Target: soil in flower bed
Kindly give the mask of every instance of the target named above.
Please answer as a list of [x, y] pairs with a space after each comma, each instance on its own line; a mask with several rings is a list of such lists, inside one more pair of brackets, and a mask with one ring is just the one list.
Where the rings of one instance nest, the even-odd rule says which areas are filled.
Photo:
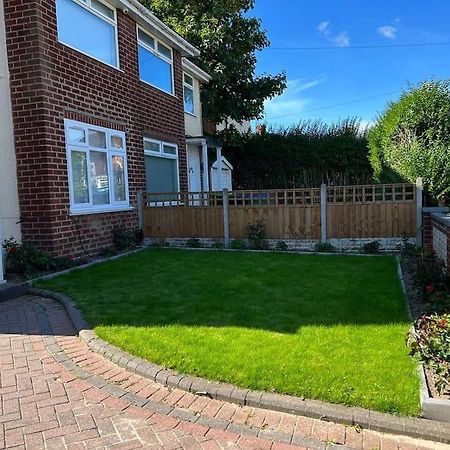
[[[405, 264], [402, 264], [402, 269], [408, 300], [410, 311], [414, 322], [426, 313], [426, 305], [421, 301], [420, 296], [414, 286], [414, 279], [412, 274], [408, 270]], [[436, 398], [450, 400], [450, 386], [441, 393], [436, 387], [436, 381], [438, 377], [434, 369], [426, 366], [424, 366], [425, 374], [426, 379], [430, 396]]]

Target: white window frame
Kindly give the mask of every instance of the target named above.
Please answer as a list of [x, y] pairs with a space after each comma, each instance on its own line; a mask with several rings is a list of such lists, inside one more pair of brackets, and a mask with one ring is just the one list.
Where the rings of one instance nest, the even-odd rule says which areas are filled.
[[[153, 55], [170, 64], [171, 70], [171, 80], [172, 92], [167, 91], [141, 78], [140, 64], [139, 57], [138, 59], [139, 77], [140, 81], [160, 91], [170, 95], [175, 96], [174, 64], [173, 57], [173, 48], [157, 38], [142, 27], [136, 24], [136, 33], [137, 45], [142, 47], [146, 50], [152, 53]], [[155, 47], [151, 47], [144, 42], [139, 39], [139, 31], [145, 34], [155, 41]], [[171, 57], [170, 59], [166, 57], [158, 51], [158, 43], [169, 49], [171, 53]]]
[[[115, 69], [120, 70], [119, 47], [118, 36], [117, 13], [117, 9], [106, 1], [104, 0], [97, 0], [103, 4], [114, 12], [114, 19], [110, 18], [91, 6], [93, 1], [89, 0], [70, 0], [73, 2], [82, 7], [100, 19], [106, 22], [114, 27], [115, 43], [116, 61], [116, 65], [113, 65], [98, 58], [86, 52], [75, 47], [74, 46], [59, 39], [59, 32], [58, 35], [58, 42], [69, 48], [78, 52], [86, 56], [110, 67]], [[57, 23], [57, 27], [59, 26]]]
[[[195, 86], [195, 81], [194, 77], [189, 74], [185, 72], [183, 74], [183, 97], [184, 111], [185, 113], [190, 115], [196, 117], [195, 97], [196, 93]], [[187, 111], [186, 112], [185, 103], [185, 94], [184, 89], [187, 88], [191, 90], [192, 90], [193, 108], [193, 112]], [[187, 76], [192, 79], [192, 85], [187, 82], [186, 80], [186, 76]]]
[[[77, 121], [65, 119], [64, 122], [65, 128], [66, 150], [68, 172], [70, 203], [70, 215], [77, 215], [93, 214], [120, 211], [132, 210], [129, 201], [129, 192], [128, 171], [126, 141], [126, 134], [120, 131], [92, 125]], [[107, 157], [108, 166], [109, 199], [111, 203], [104, 205], [94, 205], [93, 201], [91, 177], [91, 167], [90, 152], [92, 151], [105, 153]], [[74, 195], [71, 151], [83, 152], [86, 156], [89, 199], [89, 203], [77, 204], [75, 202]], [[112, 157], [117, 156], [124, 158], [125, 201], [115, 201], [114, 196], [114, 187]], [[99, 131], [105, 133], [106, 137], [106, 148], [100, 148], [89, 145], [89, 130]], [[86, 142], [82, 143], [81, 142], [73, 143], [69, 141], [69, 128], [75, 128], [85, 131]], [[113, 136], [122, 138], [123, 148], [119, 149], [112, 147], [111, 140]]]
[[[161, 141], [149, 138], [144, 138], [144, 155], [149, 156], [158, 157], [168, 159], [176, 160], [176, 170], [177, 174], [176, 178], [177, 182], [177, 190], [174, 192], [180, 192], [180, 183], [179, 166], [178, 145], [170, 142]], [[145, 149], [145, 142], [147, 142], [159, 145], [159, 151], [153, 151]], [[164, 145], [172, 147], [176, 149], [176, 155], [164, 153]], [[157, 204], [160, 206], [164, 205], [177, 204], [177, 202], [168, 201], [166, 202], [158, 202]], [[149, 203], [154, 206], [156, 202]]]

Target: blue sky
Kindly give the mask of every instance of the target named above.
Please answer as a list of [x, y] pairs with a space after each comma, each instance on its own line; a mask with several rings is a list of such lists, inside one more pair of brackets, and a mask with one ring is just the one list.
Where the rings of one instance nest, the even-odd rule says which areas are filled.
[[[450, 45], [415, 47], [356, 49], [357, 46], [383, 46], [438, 43], [450, 41], [450, 2], [443, 0], [381, 0], [373, 1], [335, 0], [256, 0], [254, 15], [262, 20], [271, 42], [271, 47], [258, 54], [258, 73], [276, 73], [285, 69], [288, 80], [288, 88], [284, 95], [266, 103], [266, 122], [275, 125], [289, 125], [303, 119], [320, 119], [330, 122], [351, 116], [359, 117], [363, 122], [371, 123], [384, 108], [387, 101], [396, 99], [409, 82], [416, 83], [429, 78], [450, 78]], [[333, 47], [333, 50], [290, 50], [285, 47]], [[367, 98], [377, 97], [331, 108], [330, 106]]]

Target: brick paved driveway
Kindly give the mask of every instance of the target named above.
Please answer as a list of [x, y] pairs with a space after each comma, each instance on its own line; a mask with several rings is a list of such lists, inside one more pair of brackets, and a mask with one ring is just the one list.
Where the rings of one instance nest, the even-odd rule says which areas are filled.
[[78, 338], [65, 312], [59, 304], [51, 300], [28, 296], [0, 303], [0, 448], [59, 449], [109, 449], [156, 448], [216, 449], [224, 448], [269, 449], [298, 448], [324, 449], [333, 447], [379, 449], [449, 449], [450, 446], [403, 437], [393, 436], [313, 419], [227, 403], [165, 387], [126, 371], [88, 349]]

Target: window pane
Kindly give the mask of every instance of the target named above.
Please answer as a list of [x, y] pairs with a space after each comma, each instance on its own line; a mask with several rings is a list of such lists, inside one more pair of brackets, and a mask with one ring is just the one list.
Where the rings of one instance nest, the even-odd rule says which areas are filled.
[[147, 141], [144, 141], [144, 149], [147, 151], [151, 151], [155, 152], [160, 153], [160, 145], [161, 144]]
[[154, 49], [155, 47], [155, 42], [153, 38], [142, 31], [143, 30], [138, 30], [138, 39], [144, 43], [145, 44]]
[[68, 131], [68, 136], [69, 142], [74, 143], [86, 143], [86, 138], [85, 131], [81, 129], [70, 127]]
[[163, 60], [151, 52], [145, 49], [141, 46], [139, 46], [139, 58], [140, 78], [144, 81], [167, 92], [171, 93], [173, 92], [172, 85], [172, 68], [171, 64]]
[[114, 15], [114, 11], [110, 8], [102, 3], [98, 0], [91, 0], [91, 4], [93, 8], [102, 14], [109, 18], [113, 20], [115, 19]]
[[172, 56], [171, 49], [167, 47], [160, 43], [158, 43], [158, 52], [162, 55], [168, 59], [172, 60]]
[[176, 155], [176, 152], [177, 150], [175, 146], [165, 145], [163, 145], [163, 151], [165, 154]]
[[120, 156], [112, 156], [113, 175], [114, 197], [115, 202], [121, 202], [126, 201], [125, 178], [125, 165], [124, 158]]
[[122, 149], [123, 147], [123, 141], [121, 137], [117, 136], [112, 136], [111, 139], [111, 147], [113, 148]]
[[184, 105], [185, 111], [189, 113], [194, 114], [194, 90], [186, 86], [184, 86]]
[[106, 135], [104, 132], [93, 130], [89, 130], [89, 145], [94, 147], [101, 148], [106, 148]]
[[58, 39], [62, 42], [73, 47], [110, 65], [117, 66], [115, 28], [112, 24], [108, 23], [71, 0], [57, 0]]
[[193, 87], [194, 83], [193, 85], [193, 78], [186, 74], [184, 76], [184, 80], [186, 84], [188, 84]]
[[89, 189], [88, 185], [87, 164], [87, 155], [83, 152], [72, 151], [71, 154], [73, 192], [74, 202], [76, 204], [82, 204], [89, 203]]
[[177, 165], [177, 160], [164, 158], [153, 156], [145, 156], [146, 174], [146, 184], [147, 192], [153, 193], [164, 192], [178, 192]]
[[92, 151], [90, 152], [91, 166], [91, 179], [93, 202], [94, 205], [106, 205], [110, 203], [109, 194], [109, 189], [108, 166], [106, 153]]

